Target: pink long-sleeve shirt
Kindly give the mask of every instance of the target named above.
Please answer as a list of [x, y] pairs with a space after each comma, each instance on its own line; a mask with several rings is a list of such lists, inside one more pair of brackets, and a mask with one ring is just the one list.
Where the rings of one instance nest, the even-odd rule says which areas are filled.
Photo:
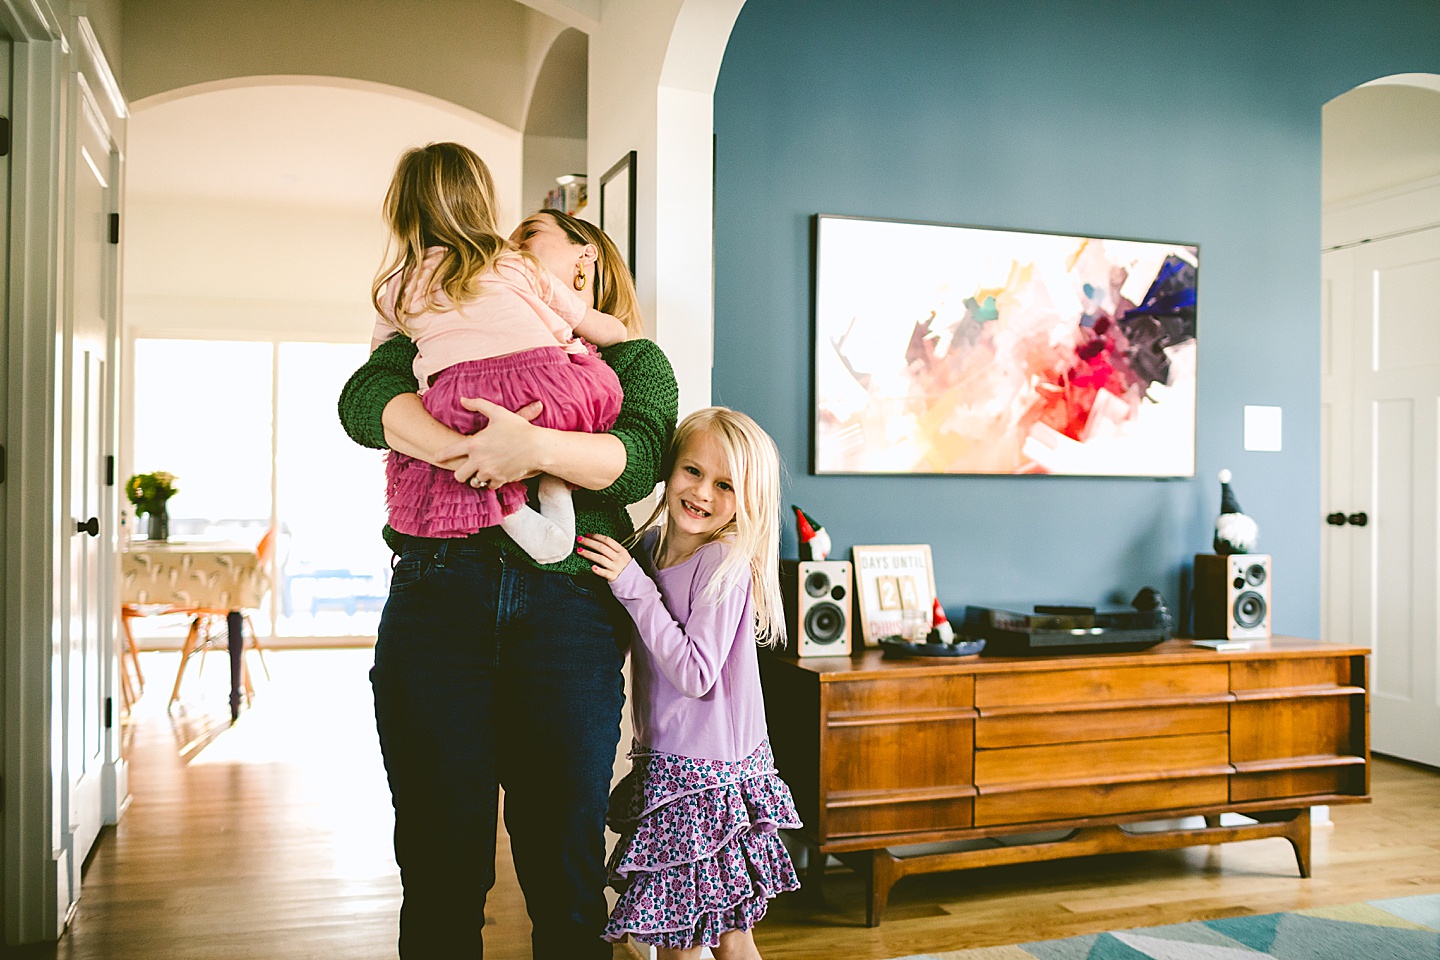
[[611, 584], [612, 592], [626, 609], [635, 625], [635, 641], [632, 646], [632, 708], [636, 741], [650, 750], [696, 758], [733, 761], [747, 758], [767, 735], [756, 649], [749, 569], [743, 565], [729, 578], [717, 599], [701, 596], [731, 546], [718, 541], [707, 544], [682, 563], [656, 571], [652, 553], [659, 531], [651, 531], [643, 538], [632, 561]]
[[[435, 310], [421, 310], [423, 293], [446, 251], [442, 247], [428, 248], [424, 262], [407, 293], [406, 311], [421, 311], [407, 317], [405, 325], [418, 351], [412, 366], [423, 395], [435, 374], [458, 363], [499, 357], [548, 346], [560, 346], [570, 353], [586, 353], [584, 343], [574, 337], [573, 328], [587, 318], [587, 304], [572, 290], [534, 262], [515, 252], [503, 253], [480, 278], [475, 298], [456, 305], [441, 293]], [[388, 279], [380, 300], [386, 311], [377, 315], [372, 336], [378, 344], [399, 334], [396, 301], [400, 279], [398, 274]]]

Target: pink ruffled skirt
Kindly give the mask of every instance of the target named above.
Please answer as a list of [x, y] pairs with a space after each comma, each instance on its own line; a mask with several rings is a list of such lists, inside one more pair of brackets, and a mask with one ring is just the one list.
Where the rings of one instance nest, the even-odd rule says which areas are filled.
[[[572, 354], [557, 346], [537, 348], [501, 357], [460, 363], [441, 371], [423, 397], [424, 407], [439, 421], [464, 434], [472, 434], [487, 425], [489, 419], [462, 406], [459, 399], [481, 397], [513, 411], [539, 399], [544, 405], [535, 425], [566, 431], [601, 432], [610, 429], [618, 415], [624, 393], [613, 370], [594, 353]], [[494, 489], [477, 489], [456, 481], [452, 472], [394, 451], [387, 455], [387, 500], [390, 526], [401, 533], [423, 537], [449, 538], [465, 536], [494, 525], [526, 503], [527, 489], [523, 481], [506, 484]]]
[[777, 774], [767, 739], [741, 761], [706, 760], [646, 751], [637, 745], [632, 752], [633, 768], [611, 794], [609, 825], [622, 836], [609, 862], [612, 885], [622, 893], [603, 936], [617, 942], [628, 934], [645, 943], [678, 949], [715, 945], [726, 931], [750, 929], [764, 916], [769, 900], [779, 893], [799, 888], [798, 878], [777, 831], [801, 827], [789, 789]]

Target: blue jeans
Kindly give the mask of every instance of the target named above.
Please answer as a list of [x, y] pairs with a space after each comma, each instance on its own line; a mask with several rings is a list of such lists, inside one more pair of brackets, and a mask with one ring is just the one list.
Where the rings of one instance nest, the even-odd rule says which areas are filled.
[[467, 541], [415, 541], [405, 549], [396, 565], [389, 598], [381, 618], [372, 677], [381, 746], [396, 815], [395, 849], [403, 886], [399, 947], [403, 960], [481, 958], [484, 903], [495, 878], [497, 783], [506, 790], [505, 819], [517, 872], [532, 923], [534, 958], [610, 958], [613, 948], [600, 938], [607, 919], [603, 830], [624, 697], [621, 670], [629, 620], [601, 579], [545, 572], [504, 558], [492, 547]]

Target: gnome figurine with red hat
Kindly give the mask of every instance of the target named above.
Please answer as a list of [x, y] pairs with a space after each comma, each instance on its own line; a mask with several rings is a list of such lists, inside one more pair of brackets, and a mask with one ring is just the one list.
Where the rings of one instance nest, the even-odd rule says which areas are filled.
[[932, 628], [927, 637], [927, 643], [940, 643], [948, 645], [953, 643], [955, 639], [955, 633], [938, 598], [934, 598], [932, 609]]
[[796, 515], [797, 533], [799, 544], [800, 559], [815, 561], [826, 559], [831, 549], [831, 539], [824, 527], [808, 516], [797, 506], [791, 506]]

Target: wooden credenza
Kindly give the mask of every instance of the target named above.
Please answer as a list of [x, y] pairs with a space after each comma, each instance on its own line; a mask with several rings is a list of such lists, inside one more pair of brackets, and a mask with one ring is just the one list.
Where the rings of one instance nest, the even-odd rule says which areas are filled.
[[[846, 657], [797, 660], [765, 654], [760, 662], [770, 737], [780, 773], [791, 787], [804, 825], [798, 836], [811, 849], [806, 884], [819, 886], [826, 855], [834, 855], [868, 873], [868, 924], [879, 925], [892, 884], [909, 874], [1109, 852], [1157, 849], [1279, 836], [1293, 844], [1301, 876], [1309, 876], [1310, 806], [1369, 801], [1369, 746], [1366, 649], [1277, 636], [1259, 649], [1218, 653], [1177, 640], [1141, 652], [1054, 657], [885, 660], [877, 649]], [[888, 848], [1052, 831], [1069, 830], [1064, 839], [897, 857]], [[1129, 832], [1123, 824], [1203, 815], [1205, 827]], [[1241, 812], [1256, 822], [1222, 827], [1224, 812]]]

